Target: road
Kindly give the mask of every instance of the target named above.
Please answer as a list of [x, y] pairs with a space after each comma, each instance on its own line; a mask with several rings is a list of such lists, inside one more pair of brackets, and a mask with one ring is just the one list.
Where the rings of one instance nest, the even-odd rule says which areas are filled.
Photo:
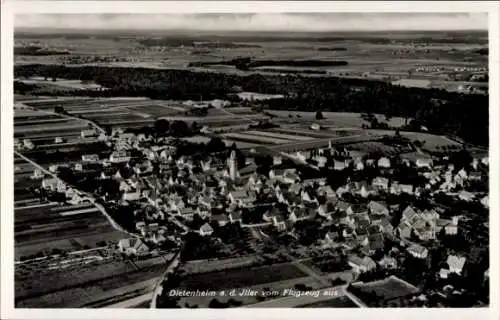
[[287, 308], [298, 307], [312, 303], [323, 301], [331, 300], [339, 297], [346, 296], [350, 298], [358, 307], [368, 307], [356, 297], [346, 291], [347, 285], [340, 285], [342, 286], [328, 287], [323, 289], [317, 290], [319, 293], [318, 297], [312, 295], [296, 297], [294, 296], [288, 296], [280, 298], [272, 299], [250, 305], [244, 306], [241, 308]]
[[164, 280], [165, 280], [169, 273], [171, 273], [177, 269], [180, 263], [180, 258], [181, 250], [179, 250], [175, 256], [171, 259], [167, 268], [160, 278], [158, 280], [155, 285], [151, 299], [150, 309], [155, 309], [156, 307], [156, 303], [157, 297], [161, 294], [163, 289], [162, 284]]
[[28, 162], [45, 174], [74, 189], [78, 195], [82, 196], [82, 195], [92, 203], [108, 220], [113, 227], [117, 230], [129, 235], [133, 237], [138, 237], [137, 235], [130, 232], [122, 228], [107, 212], [104, 207], [97, 202], [93, 195], [82, 191], [73, 186], [71, 186], [66, 182], [61, 179], [55, 174], [46, 169], [42, 166], [28, 158], [23, 155], [17, 151], [14, 151], [15, 155], [19, 157]]

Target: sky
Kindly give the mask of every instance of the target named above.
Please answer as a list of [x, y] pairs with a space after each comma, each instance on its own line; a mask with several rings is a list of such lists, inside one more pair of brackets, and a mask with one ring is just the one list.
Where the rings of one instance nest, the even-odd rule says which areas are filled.
[[14, 22], [16, 28], [79, 29], [125, 29], [184, 30], [223, 31], [291, 31], [295, 32], [306, 31], [312, 32], [331, 31], [362, 31], [433, 30], [487, 30], [487, 13], [292, 13], [267, 14], [261, 13], [254, 14], [39, 14], [17, 15]]

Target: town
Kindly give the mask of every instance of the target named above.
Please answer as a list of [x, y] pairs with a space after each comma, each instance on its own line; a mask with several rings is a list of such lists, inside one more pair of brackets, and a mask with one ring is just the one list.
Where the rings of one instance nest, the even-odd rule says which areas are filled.
[[[206, 309], [210, 308], [489, 308], [490, 165], [489, 50], [487, 24], [469, 31], [443, 30], [411, 31], [421, 22], [421, 14], [355, 13], [339, 25], [366, 25], [363, 30], [337, 31], [333, 21], [344, 21], [346, 14], [335, 13], [294, 15], [278, 14], [276, 22], [310, 21], [311, 26], [333, 27], [332, 32], [230, 30], [235, 26], [270, 20], [257, 14], [242, 17], [237, 14], [181, 15], [176, 13], [141, 22], [189, 22], [189, 30], [138, 28], [143, 15], [85, 15], [89, 24], [79, 15], [33, 15], [34, 19], [16, 19], [13, 78], [14, 308]], [[426, 21], [477, 23], [488, 20], [486, 15], [471, 20], [468, 15], [426, 13]], [[392, 26], [411, 24], [411, 30], [373, 30], [369, 17]], [[206, 21], [223, 29], [203, 30]], [[31, 25], [35, 20], [49, 24], [47, 29]]]
[[[91, 123], [80, 131], [80, 139], [94, 138], [105, 147], [95, 153], [83, 153], [70, 164], [62, 163], [33, 169], [30, 179], [35, 185], [34, 192], [47, 201], [78, 206], [93, 204], [101, 208], [109, 221], [127, 236], [107, 244], [112, 251], [133, 261], [166, 255], [194, 266], [196, 261], [204, 261], [205, 272], [185, 271], [181, 265], [157, 287], [154, 298], [157, 307], [167, 307], [181, 298], [185, 306], [223, 306], [223, 297], [168, 297], [173, 278], [180, 277], [178, 287], [189, 290], [190, 277], [224, 270], [228, 273], [277, 266], [276, 275], [267, 274], [262, 283], [294, 284], [289, 290], [302, 287], [318, 289], [342, 287], [343, 297], [353, 296], [354, 306], [452, 306], [487, 303], [488, 252], [488, 157], [484, 154], [473, 155], [465, 148], [446, 153], [429, 155], [396, 130], [379, 139], [409, 143], [415, 151], [391, 155], [350, 149], [350, 143], [324, 141], [324, 147], [285, 152], [264, 146], [240, 149], [235, 144], [227, 145], [219, 136], [212, 136], [206, 144], [172, 137], [172, 123], [168, 131], [164, 131], [166, 120], [157, 120], [152, 131], [145, 133], [126, 132], [118, 128], [109, 132]], [[37, 167], [36, 163], [21, 154], [37, 150], [30, 139], [16, 141], [16, 155]], [[240, 275], [235, 275], [236, 280], [217, 284], [228, 289], [240, 282], [258, 288], [260, 279], [237, 279]], [[269, 304], [273, 299], [260, 296], [244, 297], [240, 304]], [[212, 290], [213, 280], [206, 279], [206, 289], [197, 282], [196, 290]], [[20, 257], [20, 261], [33, 260], [36, 256]], [[281, 271], [292, 267], [298, 270]], [[306, 276], [308, 285], [302, 284]], [[293, 307], [302, 299], [296, 299]]]

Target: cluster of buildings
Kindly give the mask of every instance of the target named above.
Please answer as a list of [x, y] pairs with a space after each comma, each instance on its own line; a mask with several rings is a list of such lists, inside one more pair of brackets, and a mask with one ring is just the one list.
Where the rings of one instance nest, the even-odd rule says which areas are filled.
[[[401, 243], [409, 256], [425, 260], [428, 256], [428, 244], [437, 240], [440, 232], [453, 237], [460, 232], [461, 215], [444, 218], [439, 210], [422, 210], [406, 203], [390, 204], [386, 202], [387, 196], [404, 194], [416, 197], [432, 197], [436, 193], [445, 193], [461, 201], [477, 201], [487, 208], [488, 196], [467, 190], [469, 181], [482, 181], [488, 166], [487, 158], [476, 159], [466, 168], [457, 170], [442, 160], [437, 163], [424, 155], [410, 160], [402, 159], [402, 164], [415, 168], [425, 181], [423, 186], [398, 182], [393, 176], [394, 160], [386, 157], [371, 158], [343, 149], [329, 148], [314, 150], [308, 155], [298, 152], [295, 157], [338, 172], [348, 168], [360, 172], [370, 167], [378, 169], [379, 175], [370, 180], [348, 181], [333, 189], [324, 178], [314, 179], [305, 177], [297, 171], [293, 162], [284, 161], [281, 155], [273, 156], [273, 164], [265, 174], [258, 173], [256, 164], [247, 158], [244, 168], [239, 168], [235, 150], [228, 155], [208, 155], [200, 159], [177, 155], [175, 147], [167, 144], [157, 145], [148, 137], [115, 131], [106, 141], [111, 141], [115, 149], [106, 159], [94, 154], [85, 154], [72, 170], [84, 171], [93, 166], [99, 168], [98, 180], [114, 180], [118, 184], [119, 198], [114, 198], [104, 192], [102, 196], [105, 200], [134, 208], [135, 231], [142, 240], [123, 239], [118, 246], [123, 253], [139, 255], [149, 250], [148, 246], [161, 243], [173, 236], [168, 223], [174, 223], [185, 232], [191, 231], [207, 237], [214, 235], [214, 226], [223, 227], [228, 224], [238, 224], [242, 227], [263, 226], [273, 227], [279, 232], [294, 233], [296, 225], [302, 221], [314, 221], [322, 223], [315, 243], [325, 247], [341, 248], [348, 256], [348, 263], [356, 273], [368, 272], [378, 267], [388, 269], [397, 267], [400, 253], [392, 250], [380, 257], [379, 252], [386, 251], [387, 239]], [[51, 191], [64, 192], [72, 204], [84, 200], [78, 193], [62, 184], [56, 179], [43, 179], [43, 174], [35, 172], [34, 176], [42, 178], [41, 187]], [[443, 279], [451, 273], [460, 273], [466, 257], [450, 256], [447, 261], [448, 267], [438, 272]], [[203, 221], [194, 229], [190, 227], [195, 219]], [[401, 213], [401, 219], [394, 221], [395, 213]], [[142, 156], [132, 156], [132, 151], [139, 152]], [[57, 173], [57, 166], [50, 170]]]

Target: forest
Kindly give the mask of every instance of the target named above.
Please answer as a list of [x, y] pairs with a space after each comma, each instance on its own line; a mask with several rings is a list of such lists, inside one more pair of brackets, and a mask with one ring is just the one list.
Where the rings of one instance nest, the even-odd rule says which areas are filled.
[[[238, 90], [267, 94], [283, 94], [284, 98], [265, 101], [263, 107], [269, 109], [281, 109], [285, 110], [378, 113], [394, 117], [413, 118], [427, 128], [430, 133], [445, 134], [459, 137], [468, 143], [484, 146], [488, 146], [489, 99], [487, 95], [458, 93], [437, 89], [412, 88], [396, 86], [386, 82], [367, 79], [328, 77], [313, 77], [293, 75], [284, 76], [253, 74], [244, 76], [231, 74], [202, 72], [194, 72], [186, 70], [166, 70], [139, 68], [88, 66], [80, 66], [68, 67], [60, 65], [19, 65], [14, 68], [15, 77], [43, 76], [93, 81], [109, 89], [101, 91], [90, 91], [80, 90], [59, 92], [53, 89], [42, 94], [56, 95], [121, 96], [145, 96], [153, 99], [194, 100], [202, 99], [207, 100], [227, 98], [228, 94], [234, 93]], [[26, 88], [14, 85], [15, 93], [26, 93]]]

